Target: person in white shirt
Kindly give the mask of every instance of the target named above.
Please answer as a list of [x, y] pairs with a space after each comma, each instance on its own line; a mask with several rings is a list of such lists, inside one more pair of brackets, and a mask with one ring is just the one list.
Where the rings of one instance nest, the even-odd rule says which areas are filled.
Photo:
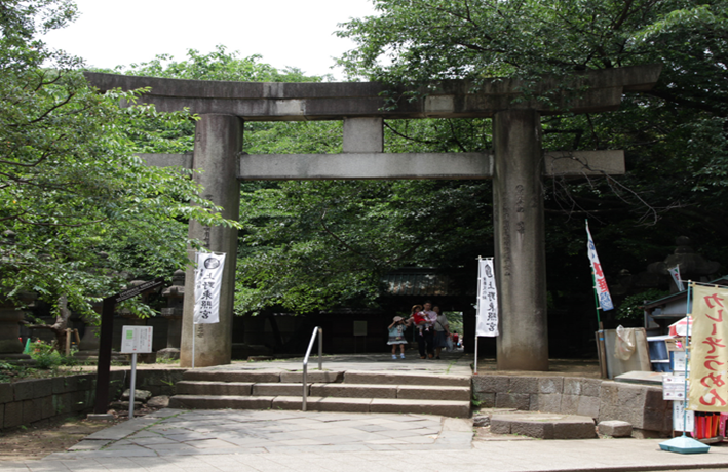
[[437, 315], [434, 325], [434, 338], [435, 358], [440, 360], [440, 354], [443, 348], [447, 348], [448, 344], [447, 341], [450, 336], [449, 325], [447, 318], [444, 314], [440, 313], [439, 307], [435, 306], [434, 305], [433, 310]]
[[424, 311], [423, 309], [422, 313], [427, 321], [425, 325], [423, 334], [425, 339], [427, 355], [431, 360], [434, 356], [434, 325], [437, 318], [437, 313], [432, 310], [432, 304], [428, 301], [423, 304]]

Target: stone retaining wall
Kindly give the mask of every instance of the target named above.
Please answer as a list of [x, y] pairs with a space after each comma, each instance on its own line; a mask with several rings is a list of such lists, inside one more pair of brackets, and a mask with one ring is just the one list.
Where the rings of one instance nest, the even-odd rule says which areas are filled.
[[523, 377], [491, 376], [473, 376], [472, 385], [474, 399], [481, 403], [481, 407], [498, 408], [511, 408], [590, 417], [597, 421], [619, 420], [629, 422], [635, 429], [652, 432], [667, 433], [672, 431], [672, 402], [663, 400], [661, 386], [650, 386], [580, 378], [560, 377]]
[[[36, 422], [49, 419], [78, 415], [89, 411], [93, 408], [96, 390], [96, 373], [46, 379], [26, 380], [13, 383], [0, 383], [0, 429], [4, 429], [30, 425]], [[181, 381], [184, 370], [178, 369], [137, 370], [137, 389], [149, 390], [155, 395], [172, 395], [176, 393], [176, 382]], [[129, 370], [113, 370], [111, 376], [110, 399], [117, 399], [123, 388], [128, 388], [129, 380]]]

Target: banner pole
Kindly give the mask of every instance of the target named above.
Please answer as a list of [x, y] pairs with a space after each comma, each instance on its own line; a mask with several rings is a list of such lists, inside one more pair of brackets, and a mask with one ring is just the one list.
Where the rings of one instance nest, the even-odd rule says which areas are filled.
[[196, 322], [195, 324], [193, 319], [193, 323], [192, 344], [192, 358], [191, 367], [194, 368], [195, 366], [195, 347], [196, 327]]
[[[592, 287], [594, 294], [598, 325], [597, 338], [598, 355], [601, 375], [603, 379], [607, 379], [608, 377], [607, 355], [606, 351], [605, 334], [603, 323], [601, 319], [601, 307], [597, 285], [596, 276], [593, 264], [590, 258], [590, 268], [592, 283]], [[585, 225], [588, 235], [590, 235], [588, 227], [588, 220], [585, 219]]]
[[478, 344], [477, 328], [478, 318], [478, 313], [480, 306], [481, 275], [480, 271], [481, 263], [481, 255], [479, 255], [477, 259], [478, 271], [478, 275], [476, 283], [476, 308], [474, 330], [474, 354], [473, 375], [477, 377], [477, 366]]
[[608, 378], [608, 374], [605, 339], [605, 332], [600, 315], [600, 307], [598, 293], [596, 286], [596, 279], [593, 267], [591, 269], [591, 275], [595, 299], [598, 322], [597, 340], [598, 352], [598, 359], [599, 357], [601, 375], [604, 379]]

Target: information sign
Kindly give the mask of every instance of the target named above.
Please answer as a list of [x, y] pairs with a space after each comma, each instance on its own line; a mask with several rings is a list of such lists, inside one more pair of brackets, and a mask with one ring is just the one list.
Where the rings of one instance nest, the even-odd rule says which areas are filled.
[[[673, 431], [683, 431], [692, 432], [694, 429], [694, 410], [684, 410], [685, 401], [673, 401]], [[684, 427], [685, 420], [687, 420], [687, 428]]]
[[683, 401], [685, 400], [686, 386], [685, 377], [680, 375], [664, 374], [663, 377], [663, 383], [662, 387], [664, 400], [674, 400]]
[[123, 326], [122, 330], [121, 353], [131, 354], [136, 353], [152, 353], [152, 342], [153, 326]]

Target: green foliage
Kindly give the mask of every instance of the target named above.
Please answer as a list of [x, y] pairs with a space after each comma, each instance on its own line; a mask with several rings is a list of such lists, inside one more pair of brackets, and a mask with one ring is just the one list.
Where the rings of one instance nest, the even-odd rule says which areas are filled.
[[[357, 46], [340, 59], [350, 76], [401, 84], [423, 85], [448, 79], [469, 79], [476, 90], [482, 81], [498, 78], [519, 79], [526, 95], [534, 93], [533, 85], [547, 76], [557, 79], [537, 98], [548, 104], [558, 92], [575, 99], [581, 92], [569, 78], [586, 70], [600, 70], [655, 63], [664, 65], [659, 82], [652, 90], [626, 93], [619, 111], [573, 116], [568, 114], [542, 117], [544, 149], [551, 151], [622, 149], [626, 152], [626, 175], [576, 181], [556, 179], [546, 182], [544, 190], [547, 227], [548, 284], [550, 292], [562, 294], [554, 303], [563, 303], [571, 292], [589, 293], [589, 274], [584, 269], [584, 218], [588, 217], [609, 278], [615, 277], [622, 268], [636, 274], [674, 250], [675, 236], [687, 235], [707, 258], [728, 264], [726, 211], [722, 203], [728, 188], [728, 126], [728, 1], [720, 0], [697, 2], [686, 0], [651, 1], [583, 0], [521, 0], [492, 2], [464, 0], [375, 0], [378, 16], [355, 19], [343, 25], [339, 35], [354, 40]], [[454, 129], [449, 141], [458, 141], [464, 130]]]
[[0, 39], [0, 183], [0, 261], [0, 290], [12, 298], [21, 291], [34, 291], [57, 311], [57, 298], [64, 294], [75, 311], [94, 316], [90, 303], [125, 288], [128, 276], [167, 276], [187, 263], [187, 241], [186, 220], [195, 219], [206, 225], [238, 225], [221, 218], [217, 207], [199, 197], [199, 188], [189, 179], [180, 177], [181, 169], [160, 169], [147, 166], [132, 152], [178, 149], [179, 145], [170, 145], [170, 130], [189, 127], [189, 113], [160, 114], [149, 106], [118, 107], [120, 100], [134, 103], [139, 92], [111, 91], [102, 95], [88, 88], [80, 70], [81, 59], [50, 49], [35, 36], [49, 29], [62, 27], [76, 15], [73, 4], [60, 0], [34, 0], [26, 2], [4, 2], [0, 26], [4, 34]]
[[644, 308], [645, 303], [661, 299], [669, 295], [668, 291], [656, 289], [651, 289], [626, 297], [622, 302], [616, 312], [616, 319], [635, 322], [642, 324], [644, 317]]
[[[53, 349], [53, 346], [40, 341], [35, 342], [30, 344], [30, 355], [33, 360], [35, 360], [35, 367], [42, 369], [47, 369], [56, 368], [61, 365], [68, 365], [69, 358], [63, 355], [59, 352]], [[72, 360], [72, 355], [70, 359]]]

